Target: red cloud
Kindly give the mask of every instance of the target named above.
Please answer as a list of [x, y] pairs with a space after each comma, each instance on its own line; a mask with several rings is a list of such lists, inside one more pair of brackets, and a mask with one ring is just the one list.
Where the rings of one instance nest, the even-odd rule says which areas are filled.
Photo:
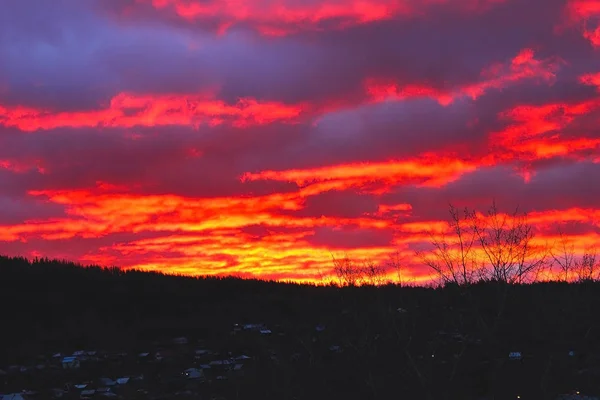
[[367, 92], [374, 100], [379, 101], [389, 98], [404, 99], [418, 97], [430, 97], [435, 99], [442, 105], [446, 106], [453, 103], [457, 98], [468, 97], [475, 100], [491, 89], [501, 89], [520, 80], [531, 79], [538, 79], [550, 83], [556, 78], [556, 72], [563, 61], [556, 58], [550, 58], [542, 60], [536, 59], [533, 49], [523, 49], [509, 62], [505, 64], [495, 64], [482, 71], [480, 79], [477, 83], [469, 84], [461, 87], [438, 89], [420, 84], [399, 85], [392, 82], [382, 82], [375, 79], [368, 79], [365, 84]]
[[197, 126], [201, 124], [218, 125], [227, 121], [236, 126], [259, 125], [279, 121], [293, 121], [304, 111], [301, 105], [286, 105], [274, 102], [259, 102], [253, 99], [241, 99], [235, 104], [231, 105], [207, 96], [156, 96], [121, 93], [112, 98], [108, 107], [92, 111], [70, 112], [54, 112], [23, 107], [0, 107], [0, 125], [17, 128], [24, 131], [34, 131], [67, 127], [74, 128], [95, 127], [108, 128], [113, 127], [130, 128], [138, 126], [150, 126], [186, 125]]
[[[273, 1], [257, 0], [243, 3], [233, 0], [206, 1], [194, 0], [136, 0], [141, 4], [149, 4], [161, 12], [171, 12], [183, 19], [189, 21], [216, 20], [220, 21], [219, 32], [222, 33], [236, 23], [248, 23], [264, 35], [273, 36], [282, 36], [302, 30], [321, 30], [324, 22], [334, 21], [333, 27], [337, 29], [400, 17], [408, 17], [420, 15], [429, 7], [450, 4], [449, 0], [422, 0], [417, 2], [410, 0], [379, 0], [375, 1], [355, 0], [337, 0], [325, 2], [282, 0]], [[482, 11], [505, 0], [459, 0], [452, 2], [452, 7], [469, 12]]]
[[580, 23], [583, 25], [583, 35], [595, 48], [600, 48], [600, 0], [571, 0], [568, 5], [567, 10], [573, 22]]
[[598, 73], [586, 74], [581, 77], [580, 81], [584, 84], [592, 86], [596, 86], [600, 91], [600, 72]]
[[501, 131], [492, 133], [491, 140], [493, 145], [502, 147], [511, 152], [518, 153], [523, 159], [534, 160], [574, 154], [583, 150], [593, 150], [600, 146], [600, 138], [582, 136], [586, 132], [581, 132], [581, 136], [576, 138], [563, 137], [560, 133], [578, 118], [600, 110], [600, 99], [596, 99], [572, 104], [563, 103], [549, 104], [538, 106], [518, 106], [501, 114], [501, 117], [515, 121], [512, 125]]

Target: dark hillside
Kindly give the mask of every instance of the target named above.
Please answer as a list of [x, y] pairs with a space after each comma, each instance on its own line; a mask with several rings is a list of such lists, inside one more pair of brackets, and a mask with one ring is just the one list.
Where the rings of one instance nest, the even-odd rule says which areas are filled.
[[[251, 357], [253, 367], [246, 367], [246, 377], [190, 390], [201, 395], [217, 392], [224, 398], [318, 399], [323, 398], [371, 399], [396, 397], [441, 399], [516, 398], [544, 399], [573, 390], [600, 394], [600, 284], [594, 282], [577, 284], [543, 283], [516, 286], [486, 282], [467, 288], [450, 286], [438, 289], [394, 286], [368, 287], [321, 287], [230, 278], [192, 278], [80, 266], [67, 262], [1, 257], [0, 266], [3, 338], [0, 347], [0, 369], [7, 372], [0, 393], [30, 388], [35, 382], [9, 372], [11, 364], [27, 366], [56, 353], [70, 354], [78, 350], [98, 349], [108, 353], [167, 352], [163, 345], [179, 335], [189, 339], [189, 347], [179, 347], [171, 358], [149, 366], [158, 375], [152, 390], [169, 394], [179, 389], [179, 384], [169, 381], [165, 376], [206, 361], [185, 358], [194, 348], [209, 347], [214, 354], [243, 353]], [[271, 332], [262, 334], [241, 328], [242, 324], [263, 323]], [[521, 359], [509, 360], [509, 352], [521, 352]], [[121, 365], [133, 376], [133, 369], [124, 360]]]

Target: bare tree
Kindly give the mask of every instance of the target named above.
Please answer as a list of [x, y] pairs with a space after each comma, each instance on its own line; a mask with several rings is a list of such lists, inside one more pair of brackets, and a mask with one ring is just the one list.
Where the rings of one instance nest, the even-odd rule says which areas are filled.
[[360, 266], [358, 265], [346, 255], [342, 258], [336, 258], [332, 254], [333, 264], [334, 264], [333, 271], [338, 280], [340, 286], [359, 286], [362, 282], [362, 271], [360, 271]]
[[534, 231], [533, 227], [527, 220], [527, 214], [519, 212], [518, 208], [510, 215], [499, 213], [495, 201], [486, 214], [479, 217], [475, 212], [471, 212], [469, 217], [480, 248], [484, 255], [484, 264], [488, 267], [488, 277], [493, 280], [508, 283], [521, 283], [537, 279], [547, 265], [548, 251], [547, 247], [540, 249], [533, 246]]
[[568, 239], [559, 227], [559, 242], [552, 247], [556, 247], [550, 250], [554, 262], [560, 270], [562, 279], [567, 282], [569, 281], [576, 267], [577, 261], [575, 255], [574, 244], [569, 244]]
[[366, 260], [362, 268], [363, 273], [362, 276], [362, 284], [373, 285], [377, 286], [385, 283], [385, 268], [371, 260]]
[[389, 269], [396, 271], [397, 278], [397, 282], [401, 287], [403, 284], [403, 268], [404, 258], [398, 251], [389, 255], [387, 263]]
[[367, 260], [359, 263], [349, 258], [347, 255], [342, 258], [337, 258], [332, 255], [333, 263], [334, 264], [333, 271], [338, 280], [340, 286], [380, 285], [385, 283], [385, 268], [372, 260]]
[[335, 279], [331, 277], [332, 276], [324, 272], [322, 268], [319, 267], [317, 268], [318, 272], [318, 276], [321, 283], [321, 284], [326, 286], [331, 285], [335, 285]]
[[442, 234], [440, 239], [435, 233], [430, 232], [431, 243], [434, 247], [433, 251], [427, 252], [421, 251], [417, 251], [417, 255], [422, 261], [426, 265], [432, 269], [437, 275], [441, 284], [452, 283], [463, 285], [467, 285], [472, 283], [479, 277], [480, 267], [475, 252], [475, 247], [477, 236], [472, 224], [470, 223], [473, 215], [467, 208], [462, 213], [451, 204], [449, 208], [450, 217], [449, 227], [455, 237], [452, 239], [448, 238], [446, 234]]
[[575, 261], [575, 270], [577, 277], [579, 281], [592, 281], [600, 279], [600, 262], [597, 258], [596, 252], [586, 251], [581, 258]]
[[416, 255], [436, 273], [442, 284], [453, 283], [460, 285], [468, 285], [479, 279], [485, 278], [506, 283], [520, 283], [538, 279], [541, 273], [548, 265], [548, 247], [539, 248], [533, 245], [534, 233], [533, 227], [527, 220], [527, 215], [519, 212], [518, 208], [510, 215], [500, 213], [494, 202], [485, 214], [480, 214], [467, 208], [462, 212], [450, 204], [450, 214], [449, 227], [452, 234], [450, 238], [446, 234], [438, 235], [430, 233], [434, 249], [428, 252], [420, 251]]

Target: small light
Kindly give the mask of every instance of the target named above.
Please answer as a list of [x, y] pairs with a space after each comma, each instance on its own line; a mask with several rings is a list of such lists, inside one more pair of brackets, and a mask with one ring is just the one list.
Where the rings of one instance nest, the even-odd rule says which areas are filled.
[[520, 395], [517, 395], [517, 399], [520, 399], [521, 398]]

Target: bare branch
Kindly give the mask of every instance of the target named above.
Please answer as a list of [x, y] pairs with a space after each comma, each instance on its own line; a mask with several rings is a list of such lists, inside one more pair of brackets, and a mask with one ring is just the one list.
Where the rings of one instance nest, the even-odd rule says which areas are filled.
[[528, 223], [526, 214], [521, 214], [517, 208], [512, 215], [500, 214], [494, 201], [486, 215], [480, 216], [473, 212], [470, 216], [473, 229], [485, 258], [484, 262], [488, 268], [488, 277], [493, 280], [508, 283], [523, 283], [536, 279], [547, 264], [548, 252], [546, 248], [540, 250], [533, 245], [534, 231], [532, 225]]
[[385, 268], [371, 260], [366, 260], [361, 265], [349, 258], [347, 255], [342, 258], [335, 258], [332, 254], [333, 264], [334, 264], [333, 271], [338, 280], [340, 286], [382, 285], [385, 281]]
[[575, 261], [575, 269], [577, 276], [578, 281], [594, 281], [600, 279], [600, 263], [598, 259], [595, 251], [587, 250], [582, 256], [581, 258]]
[[567, 238], [563, 231], [558, 227], [559, 237], [559, 243], [554, 245], [557, 249], [552, 249], [550, 253], [554, 262], [559, 268], [561, 272], [562, 279], [567, 282], [570, 281], [571, 276], [576, 267], [576, 261], [574, 246], [573, 244], [569, 245]]
[[433, 250], [429, 252], [418, 251], [416, 255], [420, 258], [422, 262], [434, 271], [438, 277], [440, 284], [445, 284], [452, 283], [462, 285], [467, 285], [473, 283], [479, 276], [479, 264], [475, 256], [474, 250], [474, 246], [476, 238], [475, 233], [468, 223], [470, 216], [469, 210], [465, 209], [462, 216], [459, 210], [450, 204], [449, 209], [450, 219], [448, 224], [450, 229], [455, 235], [454, 241], [450, 239], [444, 234], [436, 236], [433, 232], [429, 233]]

